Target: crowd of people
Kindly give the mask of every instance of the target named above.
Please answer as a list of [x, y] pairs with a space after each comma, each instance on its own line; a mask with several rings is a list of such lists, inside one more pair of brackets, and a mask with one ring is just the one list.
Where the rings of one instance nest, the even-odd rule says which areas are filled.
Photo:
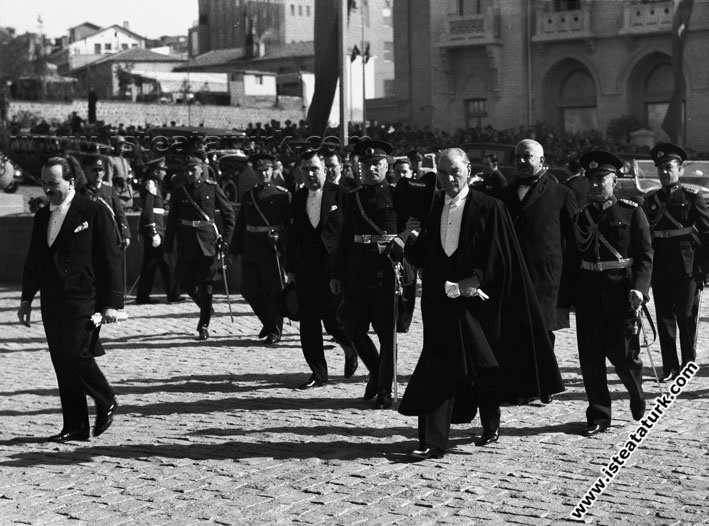
[[[182, 171], [166, 186], [167, 159], [150, 151], [141, 162], [140, 228], [144, 257], [136, 303], [150, 304], [154, 272], [161, 270], [169, 302], [182, 301], [185, 292], [199, 308], [197, 339], [208, 340], [214, 285], [228, 259], [241, 258], [242, 294], [263, 326], [258, 336], [267, 345], [279, 345], [284, 315], [299, 319], [301, 347], [312, 374], [298, 388], [309, 391], [327, 384], [329, 376], [323, 346], [323, 326], [345, 352], [345, 377], [353, 376], [360, 359], [370, 374], [362, 397], [376, 409], [391, 409], [396, 387], [396, 334], [406, 334], [415, 306], [417, 279], [421, 275], [422, 352], [398, 411], [418, 417], [419, 448], [409, 454], [414, 461], [442, 457], [446, 452], [451, 423], [470, 422], [479, 410], [483, 431], [476, 443], [480, 447], [499, 440], [501, 406], [506, 402], [526, 404], [536, 398], [549, 405], [564, 387], [554, 352], [554, 331], [569, 327], [569, 309], [575, 308], [580, 366], [588, 401], [584, 437], [606, 431], [612, 420], [605, 359], [609, 359], [630, 395], [630, 412], [636, 421], [645, 415], [637, 318], [653, 287], [663, 359], [662, 381], [672, 381], [686, 365], [695, 361], [699, 294], [709, 272], [709, 210], [701, 195], [679, 184], [687, 152], [672, 144], [659, 144], [650, 152], [663, 187], [649, 194], [643, 205], [615, 197], [614, 187], [624, 163], [592, 135], [559, 140], [544, 126], [531, 130], [470, 130], [449, 136], [427, 129], [377, 127], [350, 147], [302, 145], [286, 178], [270, 140], [277, 128], [307, 140], [304, 122], [248, 127], [255, 148], [244, 171], [238, 208], [210, 175], [208, 152], [196, 147], [183, 158]], [[29, 325], [32, 299], [41, 290], [43, 322], [60, 389], [64, 425], [53, 441], [87, 440], [89, 435], [86, 394], [96, 401], [95, 437], [111, 426], [118, 401], [93, 358], [101, 354], [100, 324], [113, 322], [125, 302], [121, 251], [131, 242], [115, 174], [131, 170], [120, 143], [114, 159], [89, 154], [81, 162], [86, 181], [78, 184], [75, 166], [64, 157], [51, 158], [42, 169], [41, 181], [50, 206], [37, 212], [24, 275], [19, 320]], [[481, 177], [475, 177], [465, 150], [448, 144], [470, 140], [515, 141], [516, 179], [508, 185], [491, 156]], [[547, 171], [546, 148], [562, 156], [572, 149], [581, 156], [569, 166], [569, 178], [562, 184]], [[435, 170], [422, 169], [422, 153], [438, 144]], [[287, 301], [288, 291], [295, 293], [297, 313]], [[681, 354], [675, 348], [678, 329]], [[114, 178], [105, 176], [110, 163]]]

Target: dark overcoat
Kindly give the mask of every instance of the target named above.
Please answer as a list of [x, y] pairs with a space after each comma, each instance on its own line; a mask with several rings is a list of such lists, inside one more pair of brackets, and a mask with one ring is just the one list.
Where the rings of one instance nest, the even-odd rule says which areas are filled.
[[[507, 211], [500, 201], [472, 189], [465, 203], [458, 249], [448, 258], [443, 251], [440, 236], [440, 222], [444, 199], [442, 194], [435, 199], [427, 226], [415, 242], [407, 245], [406, 256], [423, 271], [421, 307], [424, 327], [423, 349], [417, 365], [404, 395], [399, 411], [406, 415], [427, 415], [449, 397], [456, 396], [455, 421], [468, 421], [475, 415], [458, 410], [474, 406], [470, 386], [480, 369], [500, 366], [505, 380], [504, 398], [534, 397], [561, 392], [564, 388], [552, 346], [542, 320], [542, 315]], [[486, 301], [476, 298], [449, 298], [444, 291], [445, 281], [456, 282], [471, 276], [475, 271], [482, 279], [480, 289], [490, 297]]]

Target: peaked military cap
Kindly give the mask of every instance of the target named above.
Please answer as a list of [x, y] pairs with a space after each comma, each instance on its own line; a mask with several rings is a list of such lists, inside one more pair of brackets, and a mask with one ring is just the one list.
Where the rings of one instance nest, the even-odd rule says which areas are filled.
[[586, 177], [602, 177], [609, 174], [619, 175], [623, 165], [623, 161], [616, 155], [610, 152], [598, 151], [592, 151], [586, 153], [580, 158], [580, 162], [585, 172]]
[[145, 163], [146, 167], [151, 168], [155, 168], [155, 167], [165, 163], [166, 159], [164, 156], [159, 156], [161, 157], [157, 157], [150, 159]]
[[388, 158], [388, 156], [393, 151], [393, 147], [388, 143], [376, 140], [365, 140], [355, 143], [354, 152], [358, 155], [361, 162], [365, 162], [376, 161], [383, 158]]
[[670, 143], [658, 143], [651, 151], [651, 157], [653, 160], [656, 167], [663, 162], [674, 159], [676, 159], [680, 164], [687, 159], [687, 153], [680, 147]]
[[105, 168], [106, 164], [104, 160], [101, 156], [95, 155], [90, 155], [83, 158], [81, 163], [84, 167], [88, 167]]
[[276, 156], [266, 153], [260, 153], [252, 155], [249, 159], [250, 164], [251, 163], [253, 168], [257, 170], [266, 170], [269, 168], [274, 166], [276, 160]]
[[194, 152], [189, 152], [185, 158], [185, 166], [192, 166], [199, 165], [205, 163], [206, 159], [203, 153], [196, 151], [192, 151]]

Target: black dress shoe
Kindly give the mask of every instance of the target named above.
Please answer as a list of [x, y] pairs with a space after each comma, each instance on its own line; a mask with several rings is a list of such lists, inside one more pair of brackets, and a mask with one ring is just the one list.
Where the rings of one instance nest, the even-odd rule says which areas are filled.
[[540, 399], [543, 404], [549, 404], [554, 400], [554, 396], [553, 394], [550, 394], [546, 395], [542, 395]]
[[444, 457], [445, 451], [439, 448], [435, 447], [428, 447], [423, 449], [410, 451], [407, 455], [412, 461], [419, 461], [431, 459], [440, 459]]
[[663, 373], [659, 380], [662, 383], [670, 382], [674, 380], [678, 375], [678, 371], [671, 371], [667, 373]]
[[265, 342], [266, 344], [271, 345], [279, 342], [281, 338], [280, 335], [273, 333], [269, 333], [266, 337]]
[[358, 367], [358, 357], [356, 351], [352, 348], [345, 348], [345, 356], [344, 377], [349, 378], [353, 376]]
[[266, 337], [268, 333], [266, 327], [263, 327], [259, 333], [258, 338], [260, 339]]
[[313, 388], [325, 386], [324, 385], [328, 382], [324, 382], [311, 377], [308, 381], [302, 384], [297, 388], [300, 390], [305, 390]]
[[634, 420], [637, 421], [641, 420], [644, 415], [646, 408], [646, 401], [642, 398], [637, 399], [631, 399], [630, 404], [631, 413]]
[[409, 329], [408, 327], [404, 328], [405, 327], [397, 327], [397, 333], [408, 333]]
[[140, 305], [141, 304], [155, 304], [159, 303], [159, 301], [148, 297], [149, 298], [136, 298], [135, 303], [136, 304]]
[[597, 434], [605, 431], [608, 427], [607, 425], [595, 424], [591, 424], [593, 425], [589, 425], [581, 432], [582, 436], [589, 437], [593, 436]]
[[479, 440], [475, 442], [475, 445], [479, 447], [484, 446], [491, 443], [497, 442], [499, 438], [499, 432], [498, 430], [490, 432], [485, 431]]
[[208, 340], [210, 336], [209, 334], [208, 327], [200, 327], [202, 328], [198, 328], [198, 334], [199, 332], [198, 339], [199, 341], [203, 341]]
[[47, 441], [52, 442], [63, 443], [69, 441], [89, 441], [89, 431], [83, 431], [65, 432], [63, 429], [59, 434], [53, 435], [47, 438]]
[[370, 400], [377, 395], [378, 379], [370, 374], [369, 380], [368, 380], [363, 397], [364, 400]]
[[378, 393], [374, 403], [374, 409], [388, 409], [392, 407], [392, 396], [388, 393]]
[[180, 303], [185, 301], [185, 297], [183, 296], [176, 296], [178, 297], [174, 297], [170, 298], [170, 297], [167, 299], [168, 303]]
[[93, 431], [93, 436], [97, 437], [104, 433], [112, 424], [114, 415], [118, 405], [115, 397], [107, 410], [98, 410]]

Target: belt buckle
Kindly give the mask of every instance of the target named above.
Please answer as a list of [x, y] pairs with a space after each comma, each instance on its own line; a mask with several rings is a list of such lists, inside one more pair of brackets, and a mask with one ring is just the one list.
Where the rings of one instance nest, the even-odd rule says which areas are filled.
[[592, 264], [592, 270], [598, 272], [602, 271], [602, 263], [600, 262], [595, 262], [593, 263]]
[[365, 234], [361, 236], [363, 245], [364, 244], [371, 244], [372, 242], [372, 235], [370, 234]]

